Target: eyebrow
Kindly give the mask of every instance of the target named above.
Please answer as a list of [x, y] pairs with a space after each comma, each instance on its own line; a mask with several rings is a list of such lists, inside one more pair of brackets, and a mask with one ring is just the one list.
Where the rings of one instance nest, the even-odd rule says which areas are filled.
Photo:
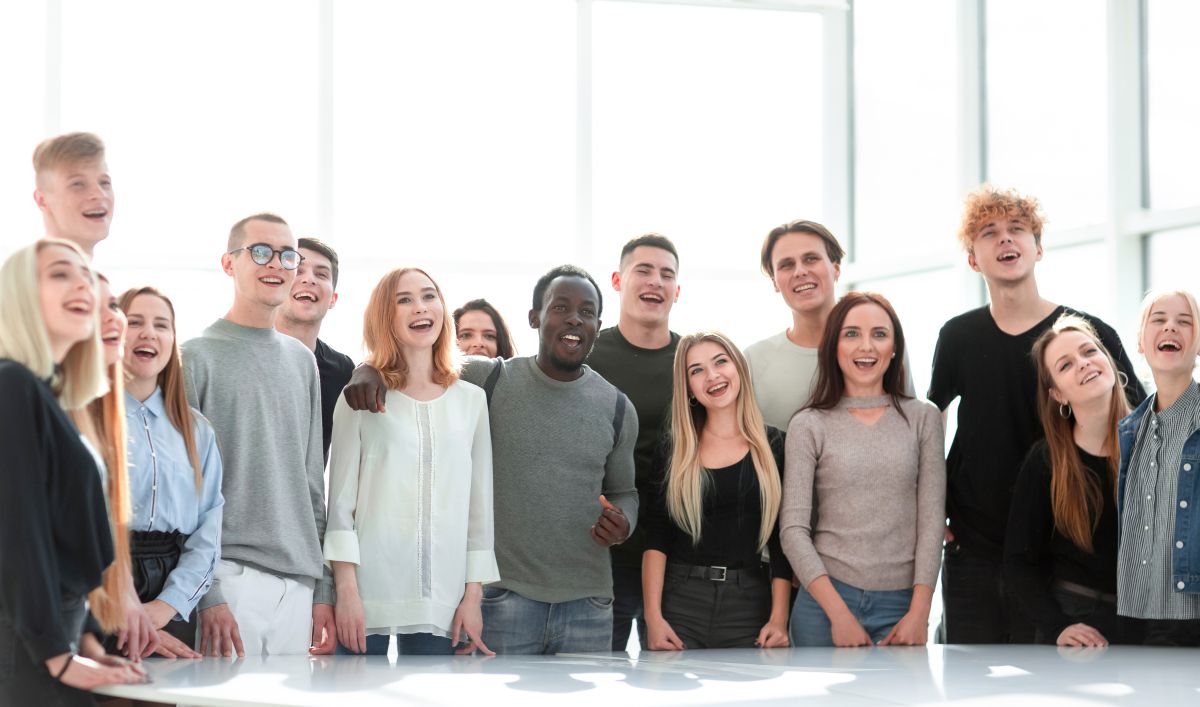
[[646, 267], [657, 269], [673, 273], [676, 272], [675, 268], [668, 266], [658, 266], [651, 262], [641, 261], [642, 262], [637, 262], [632, 265], [633, 268]]

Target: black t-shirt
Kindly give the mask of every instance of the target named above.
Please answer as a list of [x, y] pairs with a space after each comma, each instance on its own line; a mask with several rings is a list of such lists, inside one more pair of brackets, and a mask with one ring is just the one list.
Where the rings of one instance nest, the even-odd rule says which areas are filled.
[[[665, 440], [658, 447], [653, 464], [652, 491], [645, 519], [647, 532], [646, 548], [660, 551], [667, 555], [669, 562], [705, 566], [721, 566], [733, 569], [756, 567], [761, 561], [758, 543], [761, 520], [760, 488], [750, 452], [738, 462], [725, 468], [703, 470], [705, 475], [701, 536], [698, 544], [694, 544], [690, 535], [672, 520], [666, 506], [665, 489], [671, 453], [670, 440]], [[791, 580], [793, 572], [780, 545], [778, 518], [768, 541], [772, 577]], [[783, 486], [784, 434], [775, 428], [767, 426], [766, 433]]]
[[318, 338], [314, 354], [317, 362], [320, 384], [324, 458], [327, 463], [331, 438], [334, 409], [344, 387], [348, 384], [354, 369], [354, 362], [347, 356], [334, 350]]
[[1055, 579], [1075, 583], [1104, 593], [1115, 594], [1117, 581], [1118, 530], [1114, 480], [1107, 459], [1093, 456], [1076, 447], [1085, 471], [1102, 492], [1103, 506], [1099, 521], [1092, 534], [1093, 552], [1085, 552], [1055, 528], [1051, 497], [1051, 472], [1047, 443], [1040, 439], [1034, 446], [1021, 468], [1014, 490], [1005, 546], [1004, 569], [1008, 587], [1047, 637], [1057, 637], [1062, 630], [1075, 621], [1064, 614], [1050, 592], [1050, 583]]
[[641, 567], [641, 554], [645, 547], [645, 533], [643, 527], [644, 510], [649, 497], [649, 483], [651, 463], [662, 434], [664, 423], [669, 423], [672, 392], [673, 360], [680, 337], [675, 332], [670, 332], [670, 344], [658, 349], [645, 349], [630, 344], [615, 326], [600, 331], [587, 360], [589, 366], [628, 397], [637, 413], [639, 429], [634, 452], [636, 487], [639, 493], [639, 520], [631, 537], [623, 543], [612, 548], [613, 561], [621, 566]]
[[955, 437], [947, 459], [947, 512], [956, 541], [973, 551], [999, 561], [1001, 557], [1013, 488], [1020, 465], [1034, 442], [1044, 434], [1037, 412], [1037, 381], [1031, 350], [1033, 342], [1064, 313], [1074, 313], [1090, 321], [1128, 381], [1126, 392], [1132, 406], [1141, 402], [1146, 396], [1115, 330], [1097, 318], [1061, 305], [1027, 332], [1011, 336], [998, 328], [987, 305], [950, 319], [941, 329], [933, 358], [933, 372], [927, 398], [942, 410], [960, 396]]
[[6, 458], [0, 478], [0, 615], [12, 628], [35, 664], [66, 651], [80, 636], [69, 634], [60, 617], [60, 598], [80, 598], [100, 584], [102, 571], [114, 560], [114, 551], [102, 485], [94, 458], [82, 442], [78, 430], [64, 413], [49, 386], [22, 364], [8, 359], [0, 359], [0, 446]]

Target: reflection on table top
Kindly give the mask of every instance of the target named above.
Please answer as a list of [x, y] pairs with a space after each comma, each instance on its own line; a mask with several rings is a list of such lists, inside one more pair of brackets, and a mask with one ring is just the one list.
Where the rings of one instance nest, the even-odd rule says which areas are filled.
[[1058, 649], [1047, 646], [931, 646], [918, 648], [729, 650], [696, 650], [679, 653], [643, 653], [635, 660], [620, 654], [472, 657], [402, 657], [394, 664], [385, 657], [278, 656], [188, 661], [148, 660], [151, 685], [109, 687], [99, 692], [137, 699], [211, 706], [248, 705], [418, 705], [511, 704], [583, 707], [602, 703], [610, 706], [789, 703], [804, 697], [804, 705], [916, 705], [947, 702], [959, 705], [1061, 704], [1068, 705], [1200, 705], [1200, 650], [1117, 647], [1102, 649]]

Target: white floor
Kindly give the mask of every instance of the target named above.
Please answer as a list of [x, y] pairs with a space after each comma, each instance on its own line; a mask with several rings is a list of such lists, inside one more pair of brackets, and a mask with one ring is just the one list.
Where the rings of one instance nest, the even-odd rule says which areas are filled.
[[1038, 646], [934, 646], [925, 648], [721, 650], [674, 653], [643, 652], [638, 659], [605, 654], [546, 657], [445, 658], [408, 657], [396, 662], [383, 657], [273, 657], [238, 660], [149, 661], [153, 684], [102, 690], [110, 695], [194, 705], [492, 705], [501, 704], [620, 707], [713, 704], [795, 704], [800, 697], [805, 705], [1073, 705], [1151, 705], [1165, 707], [1200, 704], [1200, 650], [1115, 647], [1104, 649], [1060, 649]]

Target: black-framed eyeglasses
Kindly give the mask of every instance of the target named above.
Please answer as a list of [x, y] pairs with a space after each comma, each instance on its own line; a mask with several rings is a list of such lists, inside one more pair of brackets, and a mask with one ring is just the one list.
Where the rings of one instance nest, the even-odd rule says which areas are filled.
[[265, 243], [257, 243], [231, 250], [227, 253], [231, 255], [243, 250], [248, 251], [253, 262], [261, 266], [268, 265], [277, 253], [281, 267], [286, 270], [295, 270], [304, 259], [302, 255], [296, 250], [291, 248], [275, 249], [270, 245]]

